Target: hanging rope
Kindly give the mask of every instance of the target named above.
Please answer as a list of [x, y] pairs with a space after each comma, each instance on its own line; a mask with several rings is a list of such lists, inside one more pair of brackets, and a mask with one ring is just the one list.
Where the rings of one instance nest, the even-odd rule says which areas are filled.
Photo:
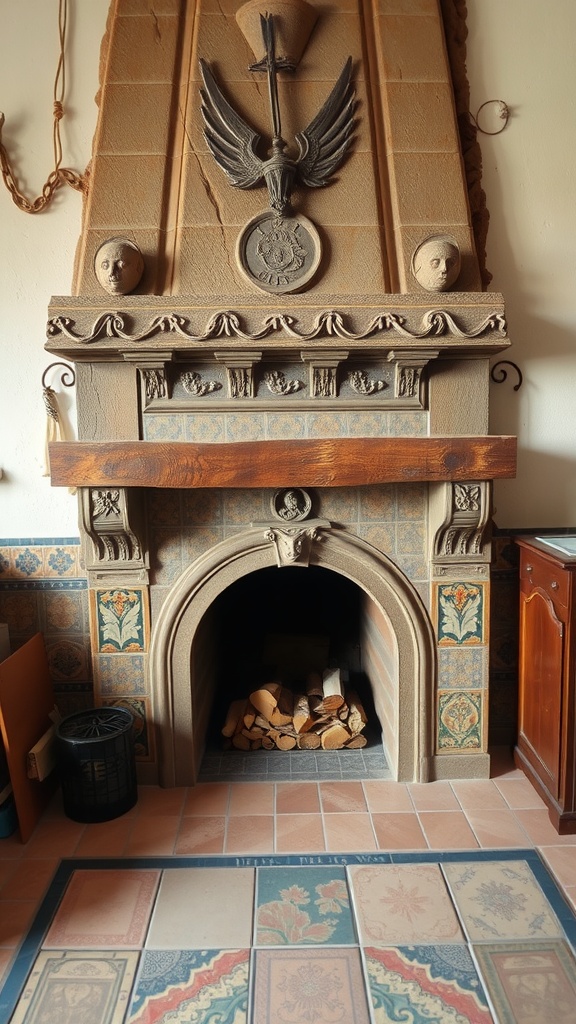
[[85, 192], [87, 188], [86, 180], [80, 175], [70, 169], [61, 167], [62, 151], [60, 132], [60, 121], [64, 115], [63, 102], [66, 85], [65, 49], [68, 11], [68, 0], [59, 0], [59, 10], [58, 23], [60, 51], [53, 91], [53, 139], [54, 169], [50, 172], [39, 196], [31, 201], [20, 191], [12, 168], [7, 150], [2, 141], [2, 130], [5, 119], [4, 114], [0, 112], [0, 168], [4, 182], [14, 202], [20, 210], [31, 214], [41, 212], [50, 204], [57, 189], [65, 183], [79, 191]]

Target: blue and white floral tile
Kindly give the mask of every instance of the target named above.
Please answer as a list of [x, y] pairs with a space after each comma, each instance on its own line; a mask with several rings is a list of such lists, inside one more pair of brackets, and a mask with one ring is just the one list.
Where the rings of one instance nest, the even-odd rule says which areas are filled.
[[23, 993], [12, 1018], [12, 1024], [39, 1024], [47, 1021], [62, 1024], [123, 1024], [139, 956], [138, 952], [81, 950], [83, 951], [43, 951], [37, 957]]
[[267, 946], [288, 945], [347, 945], [357, 942], [351, 911], [345, 869], [334, 866], [292, 868], [294, 867], [258, 867], [255, 927], [255, 944]]
[[254, 955], [253, 1005], [252, 1024], [271, 1024], [275, 1022], [292, 1022], [296, 1024], [327, 1024], [332, 1021], [348, 1024], [370, 1024], [367, 996], [363, 980], [360, 952], [357, 948], [333, 947], [313, 950], [285, 949], [258, 949]]
[[486, 620], [487, 594], [487, 584], [481, 582], [456, 581], [449, 583], [435, 583], [435, 592], [437, 615], [436, 627], [439, 646], [454, 646], [483, 644], [487, 642], [487, 624]]
[[105, 590], [91, 590], [91, 595], [96, 623], [96, 653], [134, 653], [146, 650], [148, 641], [149, 625], [147, 596], [141, 587], [129, 588], [111, 586]]
[[409, 1021], [413, 1024], [492, 1024], [493, 1019], [469, 951], [465, 945], [435, 945], [431, 944], [394, 948], [365, 947], [364, 953], [375, 1024], [388, 1024], [392, 1021]]
[[43, 552], [45, 577], [49, 577], [65, 578], [73, 578], [84, 575], [81, 570], [79, 564], [79, 554], [80, 550], [79, 546], [65, 545], [67, 546], [45, 546]]
[[467, 933], [472, 942], [520, 939], [533, 940], [562, 936], [562, 929], [544, 894], [527, 863], [523, 861], [482, 861], [478, 862], [452, 863], [443, 865], [443, 871]]
[[204, 1024], [210, 1021], [234, 1024], [247, 1024], [249, 967], [250, 953], [249, 949], [201, 950], [163, 950], [144, 951], [126, 1024], [188, 1024], [192, 1021]]
[[268, 438], [281, 440], [292, 439], [301, 439], [307, 437], [307, 419], [305, 414], [291, 413], [268, 413], [266, 416], [266, 433]]
[[469, 691], [448, 690], [438, 692], [438, 712], [437, 719], [438, 727], [437, 745], [438, 749], [453, 752], [461, 751], [466, 752], [483, 749], [485, 744], [485, 729], [487, 724], [485, 710], [487, 690]]
[[421, 944], [425, 942], [455, 944], [464, 940], [455, 909], [447, 891], [444, 879], [437, 864], [379, 864], [370, 866], [350, 865], [348, 871], [361, 944], [377, 946]]
[[474, 945], [473, 949], [491, 1002], [500, 1024], [535, 1024], [553, 1022], [565, 1024], [576, 1024], [576, 961], [572, 952], [566, 943], [558, 940], [532, 942], [486, 943]]

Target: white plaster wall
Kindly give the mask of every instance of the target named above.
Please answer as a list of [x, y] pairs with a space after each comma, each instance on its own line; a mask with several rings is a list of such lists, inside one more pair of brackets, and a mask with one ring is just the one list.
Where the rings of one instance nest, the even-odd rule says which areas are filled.
[[[0, 180], [0, 382], [2, 387], [0, 414], [0, 539], [24, 537], [77, 537], [77, 500], [64, 489], [51, 488], [49, 480], [42, 476], [45, 418], [41, 387], [42, 373], [52, 360], [43, 349], [49, 299], [52, 294], [71, 294], [74, 252], [81, 228], [82, 195], [65, 185], [46, 212], [32, 215], [19, 211]], [[38, 196], [53, 165], [52, 134], [52, 95], [59, 53], [57, 0], [21, 0], [5, 5], [0, 38], [0, 107], [6, 118], [2, 135], [23, 191], [30, 199]], [[83, 172], [89, 160], [97, 115], [96, 99], [100, 42], [104, 33], [109, 0], [77, 0], [69, 4], [67, 87], [61, 131], [64, 153], [62, 165]], [[70, 417], [75, 420], [69, 391], [63, 390]], [[58, 378], [51, 374], [49, 380], [58, 391]]]
[[[516, 480], [496, 485], [496, 521], [501, 527], [576, 526], [576, 287], [576, 190], [573, 183], [576, 158], [576, 129], [573, 112], [576, 71], [576, 4], [571, 0], [468, 0], [468, 65], [474, 113], [485, 99], [503, 98], [512, 109], [512, 118], [504, 133], [496, 137], [480, 136], [485, 166], [483, 181], [491, 217], [487, 263], [493, 275], [492, 289], [504, 292], [513, 347], [509, 353], [524, 373], [524, 387], [516, 394], [511, 382], [493, 386], [492, 432], [519, 435], [519, 472]], [[40, 377], [50, 361], [43, 349], [48, 300], [52, 294], [70, 294], [74, 251], [80, 231], [81, 197], [66, 186], [47, 213], [32, 216], [19, 212], [0, 182], [0, 380], [3, 390], [0, 405], [0, 538], [77, 535], [77, 501], [65, 491], [53, 489], [41, 473], [45, 420]], [[3, 135], [27, 194], [38, 194], [51, 167], [52, 84], [58, 58], [57, 1], [22, 0], [5, 11], [0, 48], [0, 105], [7, 117]], [[82, 172], [88, 162], [95, 125], [99, 51], [109, 0], [80, 0], [70, 4], [67, 113], [62, 123], [64, 164]]]
[[513, 392], [514, 373], [507, 383], [491, 386], [491, 432], [519, 435], [518, 475], [514, 481], [500, 481], [495, 487], [496, 523], [503, 527], [576, 526], [576, 122], [574, 111], [576, 84], [576, 2], [569, 0], [468, 0], [468, 70], [473, 114], [486, 99], [503, 99], [512, 111], [506, 131], [496, 136], [479, 135], [483, 158], [483, 183], [491, 219], [487, 245], [488, 267], [494, 276], [489, 289], [504, 293], [512, 345], [509, 355], [521, 368], [525, 381], [519, 392]]

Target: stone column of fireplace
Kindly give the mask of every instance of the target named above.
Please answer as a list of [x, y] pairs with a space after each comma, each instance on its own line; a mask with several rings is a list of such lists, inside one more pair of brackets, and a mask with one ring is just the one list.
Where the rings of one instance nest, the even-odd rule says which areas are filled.
[[[358, 438], [484, 437], [488, 431], [488, 358], [508, 345], [501, 297], [481, 293], [438, 0], [364, 0], [318, 6], [319, 18], [295, 77], [279, 81], [287, 138], [303, 128], [324, 100], [348, 55], [352, 55], [358, 102], [356, 136], [351, 154], [327, 189], [297, 189], [294, 205], [320, 227], [325, 252], [318, 275], [303, 295], [265, 296], [247, 282], [234, 257], [241, 227], [266, 205], [265, 191], [232, 189], [205, 145], [199, 108], [199, 57], [209, 61], [243, 115], [269, 138], [266, 91], [247, 66], [255, 60], [235, 21], [236, 3], [217, 7], [204, 0], [164, 0], [151, 12], [128, 0], [114, 0], [103, 48], [99, 118], [73, 296], [52, 299], [47, 348], [76, 362], [80, 441], [103, 446], [112, 440], [214, 444]], [[323, 486], [313, 489], [316, 515], [329, 523], [326, 545], [313, 557], [335, 571], [357, 576], [374, 601], [372, 620], [404, 644], [399, 675], [381, 702], [398, 778], [482, 777], [488, 773], [487, 743], [489, 558], [490, 470], [467, 480], [453, 464], [442, 480], [407, 466], [401, 482], [367, 479], [360, 488]], [[100, 476], [81, 481], [81, 524], [91, 603], [95, 698], [102, 703], [126, 703], [138, 717], [141, 781], [194, 781], [205, 715], [191, 695], [190, 652], [206, 592], [198, 577], [204, 564], [222, 587], [229, 558], [239, 574], [274, 562], [273, 548], [254, 539], [253, 524], [267, 521], [273, 489], [202, 484], [200, 489], [176, 490], [165, 483], [121, 487], [102, 461]], [[93, 258], [102, 241], [117, 236], [128, 236], [144, 253], [145, 272], [133, 295], [104, 295], [94, 275]], [[412, 252], [426, 237], [449, 235], [459, 246], [462, 270], [452, 291], [428, 293], [411, 273]], [[189, 772], [178, 763], [189, 756], [195, 763]], [[183, 732], [195, 733], [193, 752]]]

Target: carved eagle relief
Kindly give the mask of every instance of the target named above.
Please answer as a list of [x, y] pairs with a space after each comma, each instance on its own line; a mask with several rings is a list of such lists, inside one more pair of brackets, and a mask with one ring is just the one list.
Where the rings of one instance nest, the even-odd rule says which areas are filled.
[[233, 186], [249, 190], [264, 181], [268, 189], [270, 205], [281, 216], [289, 206], [291, 193], [297, 181], [311, 188], [325, 187], [344, 159], [351, 145], [355, 125], [354, 114], [356, 105], [354, 88], [351, 80], [353, 60], [349, 58], [324, 105], [306, 128], [294, 136], [299, 155], [294, 160], [285, 153], [287, 144], [280, 134], [280, 122], [278, 106], [272, 100], [274, 132], [271, 155], [263, 159], [257, 154], [261, 136], [232, 106], [223, 94], [208, 64], [201, 58], [200, 65], [204, 87], [201, 91], [201, 110], [205, 125], [204, 136], [215, 160], [225, 173]]

